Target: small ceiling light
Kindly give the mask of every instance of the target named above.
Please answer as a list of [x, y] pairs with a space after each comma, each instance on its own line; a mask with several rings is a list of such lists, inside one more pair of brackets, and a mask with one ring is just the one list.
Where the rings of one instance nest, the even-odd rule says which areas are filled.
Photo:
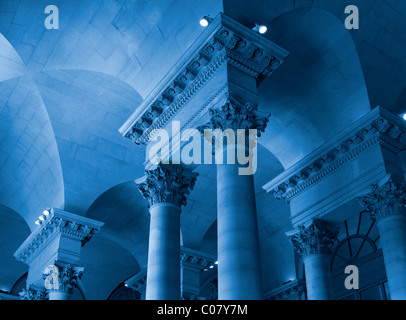
[[43, 215], [48, 216], [50, 213], [50, 209], [46, 209], [43, 211]]
[[213, 269], [215, 267], [212, 265], [208, 268]]
[[42, 221], [44, 221], [44, 216], [42, 214], [41, 217], [40, 215], [38, 219]]
[[404, 113], [402, 117], [404, 121], [405, 120], [406, 122], [406, 113]]
[[41, 225], [40, 221], [38, 220], [36, 220], [35, 223], [37, 225]]
[[215, 264], [218, 265], [218, 261], [216, 261]]
[[200, 25], [203, 27], [207, 27], [213, 20], [213, 18], [212, 18], [208, 15], [203, 17], [202, 17], [200, 21]]
[[256, 24], [254, 28], [252, 30], [261, 34], [265, 34], [266, 33], [268, 29], [267, 26], [263, 25]]

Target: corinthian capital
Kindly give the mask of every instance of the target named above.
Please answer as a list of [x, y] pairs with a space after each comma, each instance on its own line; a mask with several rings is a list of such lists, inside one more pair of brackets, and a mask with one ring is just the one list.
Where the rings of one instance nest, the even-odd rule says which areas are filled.
[[146, 176], [141, 179], [136, 181], [140, 191], [144, 197], [149, 203], [149, 207], [158, 203], [172, 203], [179, 206], [186, 205], [186, 196], [193, 188], [198, 174], [185, 170], [181, 165], [169, 165], [159, 164], [156, 169], [146, 171]]
[[405, 209], [406, 203], [406, 185], [404, 181], [397, 183], [395, 182], [388, 176], [378, 183], [371, 186], [371, 191], [369, 194], [359, 197], [358, 199], [362, 207], [363, 207], [370, 213], [372, 218], [380, 218], [392, 215], [405, 215], [406, 213]]
[[44, 278], [51, 276], [55, 277], [52, 290], [65, 292], [72, 295], [78, 284], [78, 282], [81, 278], [83, 274], [84, 268], [75, 266], [68, 264], [56, 264], [57, 269], [52, 271], [57, 273], [56, 275], [51, 272], [45, 273], [43, 275]]
[[332, 254], [332, 249], [337, 240], [338, 228], [334, 225], [325, 221], [314, 219], [307, 224], [299, 226], [294, 230], [287, 233], [286, 234], [289, 238], [290, 241], [300, 256], [307, 256], [313, 254]]
[[234, 130], [235, 133], [239, 129], [243, 129], [247, 131], [251, 129], [257, 129], [257, 136], [260, 137], [261, 133], [265, 131], [270, 115], [265, 115], [255, 110], [254, 105], [249, 103], [242, 105], [230, 97], [229, 98], [226, 103], [220, 109], [210, 109], [210, 121], [205, 125], [198, 128], [202, 133], [206, 129], [220, 129], [224, 131], [228, 129]]

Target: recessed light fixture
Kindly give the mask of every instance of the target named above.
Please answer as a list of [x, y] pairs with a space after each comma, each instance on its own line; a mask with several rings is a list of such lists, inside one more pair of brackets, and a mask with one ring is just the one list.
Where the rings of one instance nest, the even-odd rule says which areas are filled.
[[203, 17], [200, 19], [200, 25], [203, 27], [207, 27], [213, 20], [213, 18], [212, 18], [208, 15]]
[[266, 33], [268, 29], [267, 26], [263, 25], [256, 24], [254, 28], [252, 30], [261, 34], [265, 34]]
[[215, 261], [215, 264], [218, 265], [218, 261]]
[[406, 122], [406, 113], [404, 113], [402, 117], [404, 121], [405, 120]]
[[48, 216], [50, 213], [50, 209], [46, 209], [43, 211], [43, 215]]

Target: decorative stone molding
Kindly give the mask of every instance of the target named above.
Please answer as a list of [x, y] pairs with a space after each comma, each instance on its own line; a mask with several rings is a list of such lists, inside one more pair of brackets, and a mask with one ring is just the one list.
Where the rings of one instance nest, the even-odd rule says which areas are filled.
[[338, 231], [338, 227], [335, 225], [325, 221], [317, 219], [313, 219], [306, 224], [298, 226], [296, 229], [286, 233], [299, 256], [305, 257], [312, 254], [331, 254], [334, 246], [337, 240]]
[[218, 129], [224, 131], [231, 129], [236, 136], [238, 128], [246, 131], [246, 146], [250, 146], [250, 141], [247, 140], [248, 136], [248, 131], [251, 129], [257, 129], [257, 137], [260, 137], [262, 132], [264, 132], [269, 121], [270, 114], [266, 115], [257, 111], [255, 106], [249, 103], [242, 105], [230, 96], [226, 103], [219, 109], [209, 109], [210, 119], [209, 123], [198, 128], [199, 131], [203, 133], [205, 129], [209, 129], [213, 130]]
[[406, 184], [404, 181], [400, 182], [394, 182], [389, 175], [376, 184], [371, 185], [370, 192], [367, 194], [359, 197], [358, 199], [362, 207], [363, 207], [371, 214], [371, 218], [377, 219], [393, 215], [406, 215]]
[[150, 170], [146, 170], [147, 175], [144, 177], [136, 181], [138, 185], [140, 192], [149, 203], [149, 207], [158, 203], [172, 203], [178, 206], [186, 205], [186, 196], [193, 188], [198, 174], [184, 169], [181, 165], [169, 165], [159, 164], [156, 169]]
[[80, 241], [83, 247], [100, 229], [104, 223], [70, 213], [57, 209], [51, 209], [50, 214], [46, 217], [44, 217], [44, 223], [35, 230], [31, 234], [14, 254], [17, 260], [27, 264], [41, 251], [45, 244], [58, 235], [66, 237], [75, 240]]
[[196, 272], [201, 272], [207, 269], [211, 266], [214, 266], [216, 260], [215, 258], [201, 252], [187, 248], [183, 247], [181, 250], [181, 266], [185, 269], [190, 270]]
[[269, 75], [278, 68], [289, 53], [257, 33], [243, 26], [224, 15], [220, 13], [204, 31], [196, 41], [145, 101], [119, 130], [123, 135], [137, 144], [147, 144], [149, 140], [149, 135], [155, 129], [163, 128], [166, 124], [208, 84], [225, 65], [231, 65], [253, 78], [260, 80]]
[[29, 289], [22, 289], [22, 292], [19, 293], [20, 297], [20, 300], [48, 300], [49, 298], [47, 290], [45, 288], [39, 289], [35, 289], [31, 287], [27, 288]]
[[398, 119], [387, 111], [378, 107], [355, 123], [351, 128], [342, 134], [331, 143], [327, 143], [323, 148], [320, 148], [305, 158], [262, 187], [277, 199], [284, 199], [289, 203], [293, 198], [310, 188], [332, 174], [340, 168], [355, 159], [376, 144], [380, 144], [397, 152], [405, 150], [406, 146], [406, 136], [405, 125]]
[[[216, 258], [207, 254], [203, 252], [184, 247], [181, 247], [180, 259], [182, 268], [195, 272], [201, 272], [215, 264]], [[127, 287], [139, 292], [145, 292], [147, 280], [147, 268], [145, 268], [124, 282]], [[199, 296], [194, 298], [199, 299]]]
[[303, 295], [306, 289], [305, 283], [303, 280], [299, 280], [295, 279], [294, 281], [288, 281], [290, 282], [284, 284], [280, 287], [270, 291], [266, 294], [265, 295], [265, 300], [301, 300], [303, 299]]
[[[56, 265], [59, 269], [58, 274], [58, 289], [52, 289], [50, 290], [61, 291], [69, 294], [73, 294], [74, 290], [77, 288], [78, 282], [81, 278], [84, 272], [84, 268], [75, 266], [69, 264], [65, 265], [56, 263]], [[43, 277], [45, 278], [52, 273], [46, 274], [44, 272]]]
[[129, 288], [141, 293], [145, 291], [146, 287], [147, 277], [147, 269], [144, 269], [142, 270], [132, 277], [125, 281], [125, 285]]

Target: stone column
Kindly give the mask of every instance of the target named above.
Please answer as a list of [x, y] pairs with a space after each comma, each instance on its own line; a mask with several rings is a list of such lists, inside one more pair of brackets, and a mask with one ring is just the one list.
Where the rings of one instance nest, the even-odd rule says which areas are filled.
[[406, 204], [406, 187], [405, 182], [395, 182], [387, 176], [380, 183], [373, 185], [370, 193], [365, 196], [359, 198], [361, 205], [367, 209], [371, 214], [372, 218], [377, 219], [377, 223], [380, 234], [380, 239], [388, 282], [390, 294], [392, 300], [406, 300], [406, 212], [405, 208]]
[[[15, 258], [29, 266], [27, 281], [27, 289], [21, 293], [21, 298], [33, 297], [32, 290], [34, 290], [38, 293], [48, 290], [47, 298], [50, 300], [69, 300], [83, 272], [84, 268], [79, 267], [80, 261], [81, 248], [94, 237], [104, 223], [54, 208], [45, 211], [40, 218], [41, 223], [30, 235], [15, 253]], [[35, 294], [34, 297], [43, 297], [44, 295], [39, 295]]]
[[176, 300], [180, 299], [180, 220], [181, 206], [186, 204], [186, 196], [193, 187], [198, 174], [184, 170], [183, 167], [176, 165], [167, 165], [159, 164], [155, 170], [146, 170], [147, 176], [137, 181], [140, 190], [144, 197], [149, 201], [150, 219], [150, 226], [146, 296], [146, 300]]
[[[211, 118], [209, 123], [199, 129], [204, 135], [205, 139], [211, 140], [214, 135], [216, 146], [215, 151], [217, 167], [217, 215], [218, 237], [218, 292], [220, 300], [263, 300], [262, 275], [260, 257], [255, 192], [253, 176], [256, 170], [256, 139], [265, 129], [269, 115], [265, 116], [256, 111], [254, 106], [248, 103], [243, 106], [230, 97], [226, 104], [218, 110], [210, 110]], [[249, 155], [249, 162], [245, 165], [241, 165], [242, 160], [238, 155], [246, 155], [246, 150]], [[222, 145], [223, 135], [228, 138], [226, 145]], [[210, 130], [214, 130], [213, 135]]]
[[329, 256], [332, 252], [332, 248], [337, 240], [338, 228], [334, 225], [325, 221], [314, 219], [290, 232], [286, 233], [298, 254], [303, 258], [306, 278], [306, 287], [308, 300], [330, 300], [334, 299], [334, 294], [332, 286], [330, 267], [330, 258]]

